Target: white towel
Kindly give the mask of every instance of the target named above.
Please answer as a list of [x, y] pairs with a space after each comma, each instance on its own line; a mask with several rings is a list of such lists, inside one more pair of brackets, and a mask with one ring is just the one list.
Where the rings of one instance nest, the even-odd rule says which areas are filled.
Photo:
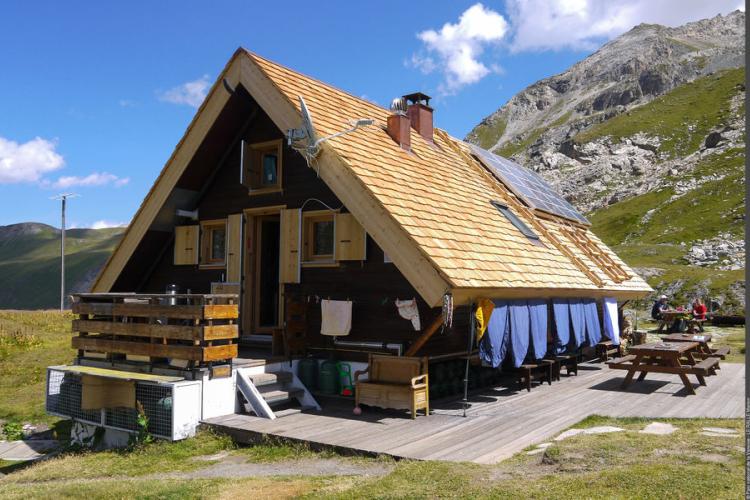
[[352, 301], [321, 300], [321, 312], [322, 316], [321, 327], [321, 334], [331, 336], [345, 336], [349, 334], [351, 330], [352, 306]]
[[406, 300], [400, 300], [396, 299], [395, 304], [398, 309], [399, 315], [403, 318], [411, 321], [415, 331], [420, 331], [421, 327], [418, 309], [416, 299]]

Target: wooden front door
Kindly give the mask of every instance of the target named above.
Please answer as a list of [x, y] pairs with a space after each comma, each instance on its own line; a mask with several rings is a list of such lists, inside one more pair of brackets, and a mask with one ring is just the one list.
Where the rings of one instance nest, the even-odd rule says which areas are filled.
[[279, 282], [280, 244], [280, 219], [277, 213], [247, 214], [246, 231], [246, 252], [245, 281], [243, 303], [243, 334], [270, 334], [280, 326], [281, 304], [281, 290]]

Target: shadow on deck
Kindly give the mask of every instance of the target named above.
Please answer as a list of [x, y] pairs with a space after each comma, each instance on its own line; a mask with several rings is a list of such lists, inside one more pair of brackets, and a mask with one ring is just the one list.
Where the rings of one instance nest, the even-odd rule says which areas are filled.
[[465, 414], [463, 401], [455, 399], [434, 402], [430, 416], [412, 420], [407, 412], [364, 407], [362, 416], [352, 415], [353, 401], [336, 398], [322, 400], [323, 411], [307, 411], [272, 420], [246, 415], [229, 415], [206, 420], [205, 424], [228, 434], [240, 443], [254, 443], [266, 440], [301, 442], [315, 449], [329, 448], [345, 454], [386, 455], [403, 458], [495, 463], [507, 458], [529, 446], [551, 438], [566, 428], [591, 415], [621, 417], [632, 416], [652, 418], [741, 418], [744, 414], [744, 365], [723, 363], [719, 374], [708, 378], [706, 387], [695, 385], [697, 394], [688, 396], [679, 378], [666, 374], [650, 374], [646, 380], [634, 383], [626, 390], [620, 390], [623, 373], [600, 365], [584, 365], [578, 376], [564, 377], [551, 385], [538, 385], [529, 393], [515, 390], [514, 386], [482, 389], [471, 394]]

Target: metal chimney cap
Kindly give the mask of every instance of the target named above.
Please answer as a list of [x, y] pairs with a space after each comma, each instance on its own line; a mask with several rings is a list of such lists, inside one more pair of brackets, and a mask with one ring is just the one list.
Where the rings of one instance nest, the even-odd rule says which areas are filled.
[[406, 100], [402, 97], [398, 97], [393, 99], [390, 106], [390, 110], [395, 113], [402, 114], [406, 114], [407, 108], [407, 104]]

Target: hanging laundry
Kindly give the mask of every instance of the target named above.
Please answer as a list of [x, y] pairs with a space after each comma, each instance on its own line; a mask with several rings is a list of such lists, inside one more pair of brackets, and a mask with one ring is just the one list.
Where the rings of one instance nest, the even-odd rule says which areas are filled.
[[500, 366], [507, 352], [510, 341], [510, 332], [508, 320], [508, 303], [505, 301], [494, 301], [494, 308], [487, 326], [486, 336], [485, 334], [479, 343], [479, 355], [481, 360], [495, 368]]
[[589, 346], [593, 346], [599, 343], [602, 336], [598, 312], [596, 300], [590, 299], [586, 299], [584, 302], [587, 337]]
[[556, 336], [555, 342], [556, 346], [556, 352], [559, 353], [565, 352], [570, 341], [570, 322], [569, 301], [566, 299], [553, 299], [553, 311], [555, 324]]
[[573, 330], [573, 339], [575, 348], [579, 348], [583, 343], [585, 339], [586, 322], [585, 317], [585, 310], [584, 305], [581, 299], [571, 299], [569, 302], [570, 317]]
[[395, 304], [401, 317], [411, 321], [415, 331], [421, 331], [421, 326], [418, 308], [416, 299], [406, 300], [399, 300], [395, 300]]
[[513, 363], [516, 368], [523, 364], [525, 358], [528, 351], [530, 336], [529, 310], [527, 302], [524, 300], [510, 301], [510, 332], [511, 346], [513, 357]]
[[613, 298], [604, 298], [604, 305], [603, 309], [604, 315], [604, 334], [612, 341], [614, 345], [620, 345], [619, 319], [617, 301]]
[[547, 304], [546, 300], [540, 299], [530, 299], [528, 302], [529, 307], [532, 353], [535, 359], [543, 359], [547, 352]]
[[475, 312], [477, 340], [480, 341], [487, 328], [487, 324], [489, 323], [494, 307], [493, 302], [488, 299], [480, 299]]
[[322, 318], [321, 325], [321, 334], [329, 336], [348, 336], [351, 330], [352, 310], [352, 301], [324, 300], [321, 301], [321, 314]]

